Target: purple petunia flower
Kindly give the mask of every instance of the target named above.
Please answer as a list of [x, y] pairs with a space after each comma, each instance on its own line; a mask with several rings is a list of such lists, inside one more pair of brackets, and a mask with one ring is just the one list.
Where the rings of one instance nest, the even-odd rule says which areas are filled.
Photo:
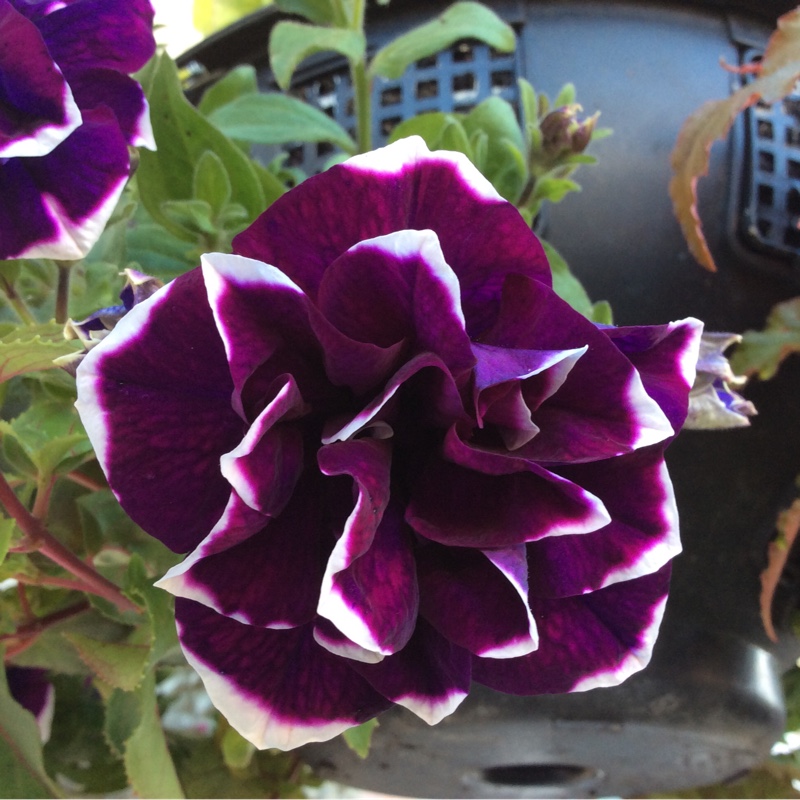
[[50, 739], [53, 715], [55, 708], [55, 694], [53, 686], [49, 680], [47, 671], [43, 669], [8, 665], [6, 669], [6, 677], [11, 695], [15, 701], [21, 705], [33, 715], [38, 726], [41, 741], [45, 743]]
[[564, 692], [618, 683], [647, 664], [665, 604], [671, 559], [680, 550], [674, 494], [661, 456], [686, 416], [702, 325], [693, 319], [661, 326], [599, 329], [554, 295], [544, 250], [516, 210], [460, 154], [430, 151], [414, 137], [353, 159], [305, 182], [279, 200], [233, 242], [237, 255], [213, 254], [129, 312], [78, 368], [79, 410], [113, 489], [133, 520], [187, 558], [159, 582], [174, 595], [182, 647], [220, 711], [256, 746], [287, 748], [326, 739], [399, 703], [432, 724], [453, 712], [474, 680], [511, 694]]
[[86, 254], [102, 232], [130, 173], [129, 145], [154, 148], [147, 104], [140, 86], [128, 75], [145, 65], [156, 48], [152, 32], [153, 9], [147, 0], [0, 0], [0, 259], [34, 257], [74, 260]]

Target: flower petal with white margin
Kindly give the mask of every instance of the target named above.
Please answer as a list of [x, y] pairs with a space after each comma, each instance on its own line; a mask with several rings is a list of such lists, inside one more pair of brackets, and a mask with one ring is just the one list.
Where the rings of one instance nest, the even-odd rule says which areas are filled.
[[367, 679], [381, 694], [393, 702], [410, 710], [430, 725], [434, 725], [455, 711], [468, 693], [471, 680], [471, 657], [468, 651], [454, 644], [441, 635], [424, 619], [420, 617], [412, 638], [403, 650], [385, 658], [378, 664], [352, 663], [352, 668]]
[[517, 455], [540, 462], [572, 464], [615, 456], [671, 438], [675, 431], [657, 402], [648, 394], [636, 369], [602, 331], [571, 308], [548, 287], [523, 275], [509, 275], [505, 281], [498, 321], [481, 341], [494, 347], [516, 349], [565, 350], [588, 346], [586, 353], [575, 362], [562, 386], [532, 414], [532, 421], [541, 430], [530, 442], [516, 451]]
[[243, 737], [260, 749], [270, 748], [291, 749], [307, 743], [327, 740], [387, 709], [392, 704], [351, 668], [351, 662], [331, 654], [314, 641], [311, 624], [290, 630], [267, 630], [242, 624], [190, 600], [178, 598], [176, 602], [176, 618], [179, 636], [187, 661], [198, 672], [213, 703]]
[[335, 420], [329, 423], [322, 437], [323, 445], [351, 439], [364, 429], [370, 426], [406, 382], [425, 369], [433, 368], [443, 376], [431, 401], [426, 413], [446, 420], [448, 425], [454, 421], [467, 419], [457, 388], [449, 371], [439, 357], [431, 353], [423, 353], [409, 360], [388, 380], [382, 392], [362, 410], [346, 421]]
[[201, 256], [201, 266], [210, 304], [218, 330], [224, 344], [234, 385], [233, 406], [240, 415], [246, 417], [242, 402], [242, 391], [246, 382], [258, 367], [266, 362], [288, 341], [301, 359], [316, 349], [316, 342], [311, 334], [308, 321], [307, 302], [302, 290], [277, 268], [259, 261], [234, 255], [212, 253]]
[[320, 616], [330, 620], [346, 638], [365, 650], [384, 655], [396, 652], [404, 647], [413, 633], [419, 602], [412, 543], [403, 522], [400, 508], [389, 512], [391, 451], [388, 441], [362, 439], [326, 445], [318, 453], [319, 468], [326, 475], [351, 475], [358, 490], [357, 501], [329, 558], [322, 583], [317, 610]]
[[0, 0], [0, 69], [3, 79], [0, 85], [0, 158], [5, 159], [17, 157], [40, 157], [50, 152], [81, 124], [82, 117], [69, 86], [55, 63], [37, 27], [11, 5], [8, 0]]
[[606, 527], [594, 532], [572, 537], [553, 537], [528, 544], [529, 576], [532, 595], [552, 598], [584, 594], [621, 581], [631, 580], [658, 570], [681, 551], [678, 514], [673, 487], [660, 448], [656, 446], [612, 459], [558, 469], [567, 477], [603, 498], [612, 520]]
[[386, 348], [400, 341], [408, 342], [411, 355], [421, 352], [433, 352], [443, 360], [455, 378], [471, 369], [475, 362], [465, 330], [465, 321], [461, 307], [459, 282], [454, 272], [446, 262], [437, 236], [433, 231], [404, 230], [358, 243], [329, 266], [319, 286], [317, 306], [329, 321], [347, 336], [357, 341], [374, 343]]
[[76, 405], [100, 463], [124, 509], [142, 527], [176, 552], [193, 551], [217, 524], [230, 501], [231, 487], [219, 471], [219, 458], [237, 446], [245, 432], [244, 423], [231, 407], [232, 385], [227, 360], [211, 314], [199, 268], [182, 275], [128, 312], [108, 335], [84, 358], [77, 371], [79, 399]]
[[366, 663], [378, 663], [383, 660], [384, 655], [361, 647], [350, 640], [342, 634], [335, 625], [325, 618], [320, 618], [315, 622], [313, 635], [316, 642], [331, 653], [338, 656]]
[[[247, 230], [234, 237], [233, 251], [279, 267], [315, 301], [322, 277], [330, 264], [359, 242], [403, 230], [435, 230], [446, 261], [456, 273], [461, 289], [461, 303], [470, 336], [474, 339], [494, 322], [505, 275], [523, 274], [550, 286], [553, 278], [541, 244], [514, 206], [504, 201], [464, 155], [450, 152], [429, 152], [421, 138], [411, 137], [349, 160], [307, 180], [271, 205]], [[341, 213], [341, 200], [347, 197], [347, 214]]]
[[615, 584], [589, 594], [555, 599], [530, 598], [532, 612], [537, 621], [540, 638], [539, 648], [534, 652], [516, 659], [489, 659], [473, 658], [473, 677], [477, 682], [507, 693], [525, 695], [578, 691], [619, 684], [632, 674], [644, 668], [649, 662], [666, 603], [671, 566], [667, 564], [655, 573]]
[[235, 491], [247, 505], [267, 516], [278, 516], [288, 502], [303, 467], [303, 446], [301, 430], [290, 422], [307, 412], [294, 378], [286, 375], [275, 388], [274, 397], [250, 427], [240, 445], [220, 457], [220, 471]]
[[454, 426], [446, 434], [442, 458], [432, 458], [415, 480], [406, 512], [406, 520], [416, 532], [428, 539], [450, 546], [489, 548], [503, 548], [547, 537], [586, 533], [602, 528], [610, 522], [611, 518], [601, 499], [578, 484], [527, 460], [492, 450], [481, 449], [463, 441]]
[[420, 614], [449, 641], [478, 656], [492, 658], [513, 658], [528, 654], [539, 646], [536, 626], [528, 604], [527, 558], [524, 545], [482, 552], [472, 548], [452, 548], [431, 544], [419, 549], [417, 556], [420, 585]]

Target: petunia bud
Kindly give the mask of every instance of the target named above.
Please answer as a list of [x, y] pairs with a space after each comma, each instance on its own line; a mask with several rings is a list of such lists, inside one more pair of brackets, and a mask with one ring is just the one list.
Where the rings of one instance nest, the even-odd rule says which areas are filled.
[[556, 109], [545, 116], [539, 125], [542, 133], [542, 149], [547, 156], [554, 160], [569, 154], [578, 154], [584, 151], [589, 143], [599, 115], [596, 114], [582, 121], [578, 121], [578, 114], [583, 108], [578, 104], [570, 104]]
[[740, 335], [727, 333], [704, 333], [701, 340], [696, 379], [689, 396], [689, 413], [684, 427], [692, 429], [724, 429], [750, 426], [749, 417], [758, 414], [755, 406], [735, 391], [746, 383], [747, 378], [734, 375], [728, 360], [724, 355], [725, 349], [742, 340]]

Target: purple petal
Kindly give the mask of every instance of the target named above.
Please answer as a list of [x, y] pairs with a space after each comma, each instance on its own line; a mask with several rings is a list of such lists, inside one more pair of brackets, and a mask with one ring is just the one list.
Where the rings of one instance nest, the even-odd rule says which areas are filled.
[[413, 631], [418, 608], [418, 590], [411, 538], [403, 523], [401, 510], [388, 510], [391, 451], [386, 442], [369, 439], [327, 445], [318, 452], [319, 467], [325, 475], [352, 475], [358, 494], [356, 504], [330, 557], [322, 583], [318, 613], [333, 623], [345, 637], [363, 649], [385, 655], [396, 652], [405, 646]]
[[84, 114], [84, 123], [50, 153], [42, 157], [11, 159], [0, 165], [0, 192], [4, 199], [0, 207], [0, 258], [53, 258], [72, 261], [85, 255], [98, 238], [113, 210], [128, 178], [130, 166], [127, 146], [110, 109], [97, 109]]
[[559, 472], [602, 498], [613, 520], [598, 531], [580, 535], [549, 538], [528, 544], [529, 576], [532, 595], [551, 598], [582, 594], [622, 581], [633, 579], [658, 570], [680, 552], [678, 517], [672, 485], [659, 447], [651, 447], [609, 460], [562, 468]]
[[444, 453], [448, 461], [433, 459], [415, 482], [405, 519], [417, 533], [436, 542], [452, 546], [487, 548], [507, 547], [550, 536], [593, 531], [606, 525], [611, 520], [600, 499], [576, 484], [531, 462], [467, 445], [452, 428], [446, 439]]
[[310, 328], [306, 298], [298, 287], [277, 269], [266, 264], [237, 256], [212, 253], [201, 257], [202, 270], [211, 308], [225, 348], [234, 385], [233, 405], [243, 417], [255, 416], [263, 411], [263, 397], [266, 391], [280, 375], [287, 373], [293, 376], [303, 397], [312, 403], [318, 392], [322, 367], [319, 346]]
[[42, 742], [46, 743], [50, 737], [52, 721], [55, 707], [55, 695], [54, 688], [48, 677], [48, 672], [43, 669], [6, 665], [6, 674], [9, 690], [13, 699], [31, 713], [36, 720]]
[[504, 276], [516, 272], [550, 284], [550, 270], [543, 248], [514, 207], [503, 200], [464, 155], [448, 152], [429, 152], [419, 137], [411, 137], [370, 153], [361, 155], [304, 182], [291, 193], [291, 199], [280, 198], [249, 228], [234, 239], [235, 252], [276, 265], [314, 299], [326, 268], [358, 242], [405, 230], [434, 230], [438, 235], [446, 262], [453, 268], [460, 282], [462, 307], [472, 338], [495, 321]]
[[383, 660], [384, 654], [365, 649], [346, 637], [333, 623], [324, 618], [318, 618], [315, 623], [313, 636], [316, 642], [331, 653], [338, 656], [366, 663], [378, 663]]
[[459, 393], [446, 366], [436, 355], [425, 353], [408, 360], [386, 383], [384, 390], [362, 410], [348, 418], [331, 420], [321, 440], [326, 444], [352, 438], [386, 416], [386, 410], [400, 390], [413, 383], [414, 379], [422, 373], [429, 384], [428, 396], [422, 401], [416, 396], [414, 424], [421, 426], [435, 421], [446, 427], [458, 420], [466, 419]]
[[525, 546], [483, 552], [476, 550], [429, 545], [418, 552], [420, 591], [420, 612], [446, 639], [478, 656], [494, 658], [509, 658], [524, 655], [536, 649], [538, 642], [535, 623], [528, 607], [528, 584]]
[[113, 111], [127, 143], [132, 146], [142, 146], [154, 150], [155, 144], [149, 117], [149, 108], [142, 89], [136, 81], [124, 74], [110, 69], [87, 69], [70, 76], [70, 87], [78, 104], [81, 109], [91, 109], [104, 104]]
[[77, 375], [80, 399], [76, 404], [103, 469], [123, 507], [139, 525], [177, 552], [192, 550], [212, 530], [228, 504], [231, 488], [219, 470], [219, 458], [240, 443], [245, 428], [241, 419], [231, 408], [231, 381], [223, 345], [216, 331], [199, 268], [182, 276], [144, 302], [135, 306], [105, 339], [90, 351], [79, 367]]
[[475, 371], [475, 396], [476, 418], [481, 428], [487, 423], [496, 426], [508, 450], [518, 449], [540, 432], [532, 420], [531, 413], [562, 386], [575, 363], [586, 351], [587, 347], [561, 351], [512, 350], [473, 343], [472, 348], [477, 360]]
[[64, 140], [81, 122], [81, 116], [70, 89], [50, 54], [36, 26], [13, 8], [7, 0], [0, 0], [0, 72], [3, 77], [0, 87], [0, 158], [45, 155]]
[[222, 525], [181, 564], [171, 569], [158, 584], [176, 596], [197, 601], [221, 614], [249, 625], [278, 629], [293, 628], [312, 621], [315, 617], [323, 569], [331, 544], [322, 535], [324, 510], [317, 481], [305, 480], [300, 483], [289, 504], [280, 516], [272, 520], [261, 517], [261, 527], [253, 532], [257, 520], [248, 520], [246, 527], [223, 530]]
[[483, 340], [494, 347], [552, 350], [569, 350], [588, 346], [588, 350], [573, 366], [562, 386], [532, 414], [532, 421], [541, 431], [517, 453], [537, 461], [571, 463], [610, 457], [665, 440], [675, 434], [663, 411], [647, 393], [638, 374], [630, 362], [603, 333], [542, 284], [520, 275], [510, 275], [504, 287], [502, 307], [498, 322]]
[[180, 638], [187, 660], [200, 675], [211, 700], [237, 731], [260, 749], [275, 747], [287, 750], [309, 742], [327, 740], [387, 709], [391, 704], [350, 667], [350, 662], [331, 654], [315, 642], [311, 625], [288, 630], [268, 630], [245, 625], [189, 600], [177, 598], [176, 616]]
[[692, 318], [657, 326], [636, 326], [602, 329], [639, 372], [646, 391], [659, 405], [676, 431], [683, 425], [688, 409], [688, 391], [694, 383], [703, 326], [701, 322]]
[[670, 566], [666, 565], [657, 572], [633, 580], [617, 583], [590, 594], [554, 599], [531, 597], [531, 608], [538, 625], [540, 639], [539, 648], [534, 652], [516, 659], [491, 659], [473, 658], [473, 677], [478, 682], [503, 692], [524, 695], [578, 691], [618, 684], [648, 664], [663, 614], [669, 582]]
[[284, 376], [273, 389], [274, 398], [254, 422], [241, 442], [234, 450], [221, 456], [220, 471], [236, 492], [250, 507], [268, 516], [278, 516], [289, 500], [303, 466], [303, 451], [302, 430], [291, 422], [306, 413], [306, 408], [292, 376]]
[[455, 377], [469, 370], [474, 363], [469, 341], [464, 330], [464, 319], [460, 304], [458, 279], [445, 261], [435, 232], [406, 230], [359, 243], [329, 266], [319, 286], [317, 302], [319, 308], [329, 321], [347, 336], [357, 341], [373, 343], [385, 348], [405, 340], [413, 353], [429, 351], [439, 355]]
[[410, 710], [429, 724], [434, 725], [453, 712], [468, 693], [471, 677], [470, 655], [467, 651], [448, 641], [423, 620], [419, 618], [414, 635], [404, 649], [376, 664], [353, 663], [353, 669], [365, 677], [376, 690], [393, 702]]
[[[80, 68], [107, 68], [130, 74], [142, 68], [156, 50], [152, 29], [154, 13], [149, 0], [84, 0], [76, 0], [68, 4], [53, 4], [52, 11], [37, 20], [37, 24], [54, 59], [71, 79], [68, 71]], [[26, 3], [18, 5], [23, 14]]]

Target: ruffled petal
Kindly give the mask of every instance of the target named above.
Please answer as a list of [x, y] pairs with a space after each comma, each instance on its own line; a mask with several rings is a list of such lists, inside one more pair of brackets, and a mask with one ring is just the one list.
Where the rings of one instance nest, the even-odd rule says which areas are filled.
[[306, 413], [306, 407], [292, 376], [281, 376], [271, 394], [275, 396], [251, 426], [244, 438], [235, 449], [220, 457], [220, 471], [236, 492], [249, 506], [267, 516], [278, 516], [289, 499], [303, 467], [303, 442], [301, 429], [291, 422]]
[[352, 726], [363, 723], [389, 707], [391, 703], [350, 667], [349, 662], [330, 653], [315, 642], [311, 625], [287, 630], [268, 630], [242, 624], [190, 600], [177, 598], [176, 615], [180, 640], [188, 662], [199, 674], [212, 701], [238, 732], [260, 749], [275, 747], [286, 750], [311, 742], [328, 740]]
[[[261, 527], [253, 532], [250, 526], [257, 521], [245, 518], [246, 526], [223, 531], [220, 527], [185, 561], [168, 572], [158, 585], [177, 596], [197, 601], [228, 617], [249, 625], [277, 629], [291, 628], [311, 622], [315, 616], [323, 569], [331, 544], [319, 533], [323, 529], [318, 480], [306, 479], [299, 484], [289, 504], [280, 516], [272, 520], [261, 517]], [[212, 543], [221, 541], [227, 546], [215, 550]]]
[[386, 442], [369, 439], [327, 445], [318, 452], [319, 468], [327, 475], [352, 475], [358, 494], [356, 504], [331, 555], [323, 578], [318, 609], [319, 615], [329, 620], [351, 641], [363, 649], [385, 655], [396, 652], [405, 646], [412, 634], [417, 614], [419, 598], [411, 538], [403, 523], [401, 510], [389, 508], [391, 450]]
[[464, 649], [448, 641], [423, 619], [419, 619], [412, 638], [403, 650], [375, 664], [353, 663], [353, 668], [366, 678], [373, 687], [389, 700], [410, 710], [430, 725], [436, 724], [449, 715], [458, 707], [468, 693], [471, 679], [470, 654]]
[[525, 545], [489, 551], [428, 545], [418, 552], [420, 591], [420, 612], [446, 639], [478, 656], [494, 658], [513, 658], [532, 652], [538, 645], [536, 626], [528, 606], [528, 584]]
[[83, 68], [107, 68], [130, 74], [142, 68], [155, 51], [155, 41], [152, 33], [154, 12], [149, 0], [77, 0], [77, 2], [53, 4], [51, 11], [36, 22], [53, 57], [69, 77], [68, 71]]
[[[511, 272], [526, 275], [550, 285], [551, 273], [541, 244], [512, 205], [504, 201], [464, 155], [443, 151], [431, 153], [419, 137], [411, 137], [354, 158], [298, 185], [289, 199], [279, 198], [253, 225], [234, 239], [234, 252], [276, 265], [315, 299], [323, 274], [329, 265], [358, 242], [405, 230], [434, 230], [438, 235], [446, 262], [456, 271], [461, 288], [461, 299], [468, 330], [472, 338], [492, 324], [496, 316], [504, 277]], [[342, 196], [347, 198], [348, 213], [344, 216], [339, 209]]]
[[532, 414], [532, 421], [541, 431], [519, 451], [519, 455], [541, 462], [574, 463], [611, 457], [665, 440], [674, 435], [674, 429], [656, 401], [649, 396], [632, 364], [612, 343], [609, 338], [541, 283], [519, 275], [511, 275], [506, 281], [499, 321], [482, 340], [494, 347], [553, 350], [567, 350], [588, 346], [586, 353], [575, 362], [562, 386]]
[[622, 581], [630, 580], [656, 571], [681, 552], [677, 509], [672, 485], [660, 448], [656, 446], [604, 461], [564, 468], [560, 472], [603, 499], [612, 521], [598, 531], [581, 535], [545, 539], [528, 544], [530, 594], [539, 597], [561, 597], [586, 593]]
[[48, 154], [81, 124], [81, 115], [69, 86], [52, 58], [38, 29], [6, 0], [0, 0], [0, 72], [4, 78], [0, 83], [0, 158], [25, 157], [38, 157]]
[[456, 377], [471, 368], [474, 363], [460, 302], [458, 278], [445, 261], [436, 233], [432, 231], [407, 230], [360, 242], [328, 267], [319, 287], [317, 305], [327, 319], [347, 336], [357, 341], [374, 343], [385, 348], [404, 341], [410, 354], [429, 351], [439, 356]]
[[232, 387], [224, 347], [216, 332], [200, 271], [195, 269], [172, 282], [143, 303], [136, 305], [104, 340], [90, 351], [77, 370], [79, 399], [77, 407], [100, 462], [122, 506], [139, 525], [177, 552], [186, 552], [197, 546], [214, 527], [228, 504], [231, 488], [219, 470], [219, 458], [240, 443], [244, 425], [230, 404]]
[[101, 105], [107, 106], [113, 111], [126, 142], [130, 145], [155, 149], [155, 143], [149, 116], [149, 108], [143, 91], [137, 82], [125, 74], [109, 69], [86, 69], [70, 76], [70, 87], [80, 109], [91, 109]]
[[688, 408], [688, 392], [694, 383], [704, 323], [692, 318], [657, 326], [606, 327], [601, 329], [627, 357], [638, 371], [646, 391], [659, 405], [676, 431], [684, 424]]
[[610, 517], [602, 502], [596, 495], [532, 462], [469, 446], [451, 429], [446, 437], [444, 455], [448, 460], [432, 459], [416, 480], [406, 514], [406, 520], [417, 533], [441, 544], [464, 547], [503, 548], [551, 536], [595, 531], [609, 523]]
[[618, 684], [648, 664], [666, 603], [671, 565], [666, 565], [656, 572], [633, 580], [616, 583], [590, 594], [558, 599], [530, 598], [531, 608], [539, 630], [539, 648], [528, 655], [514, 659], [493, 659], [473, 658], [473, 677], [477, 682], [507, 693], [525, 695], [571, 692]]
[[0, 193], [4, 199], [0, 207], [0, 258], [49, 258], [72, 260], [83, 257], [95, 243], [114, 209], [129, 175], [130, 164], [127, 146], [111, 110], [102, 108], [84, 112], [82, 125], [46, 156], [12, 159], [0, 164]]
[[316, 642], [332, 654], [353, 660], [368, 663], [378, 663], [383, 660], [384, 654], [365, 649], [346, 637], [333, 623], [321, 617], [315, 621], [313, 633]]

